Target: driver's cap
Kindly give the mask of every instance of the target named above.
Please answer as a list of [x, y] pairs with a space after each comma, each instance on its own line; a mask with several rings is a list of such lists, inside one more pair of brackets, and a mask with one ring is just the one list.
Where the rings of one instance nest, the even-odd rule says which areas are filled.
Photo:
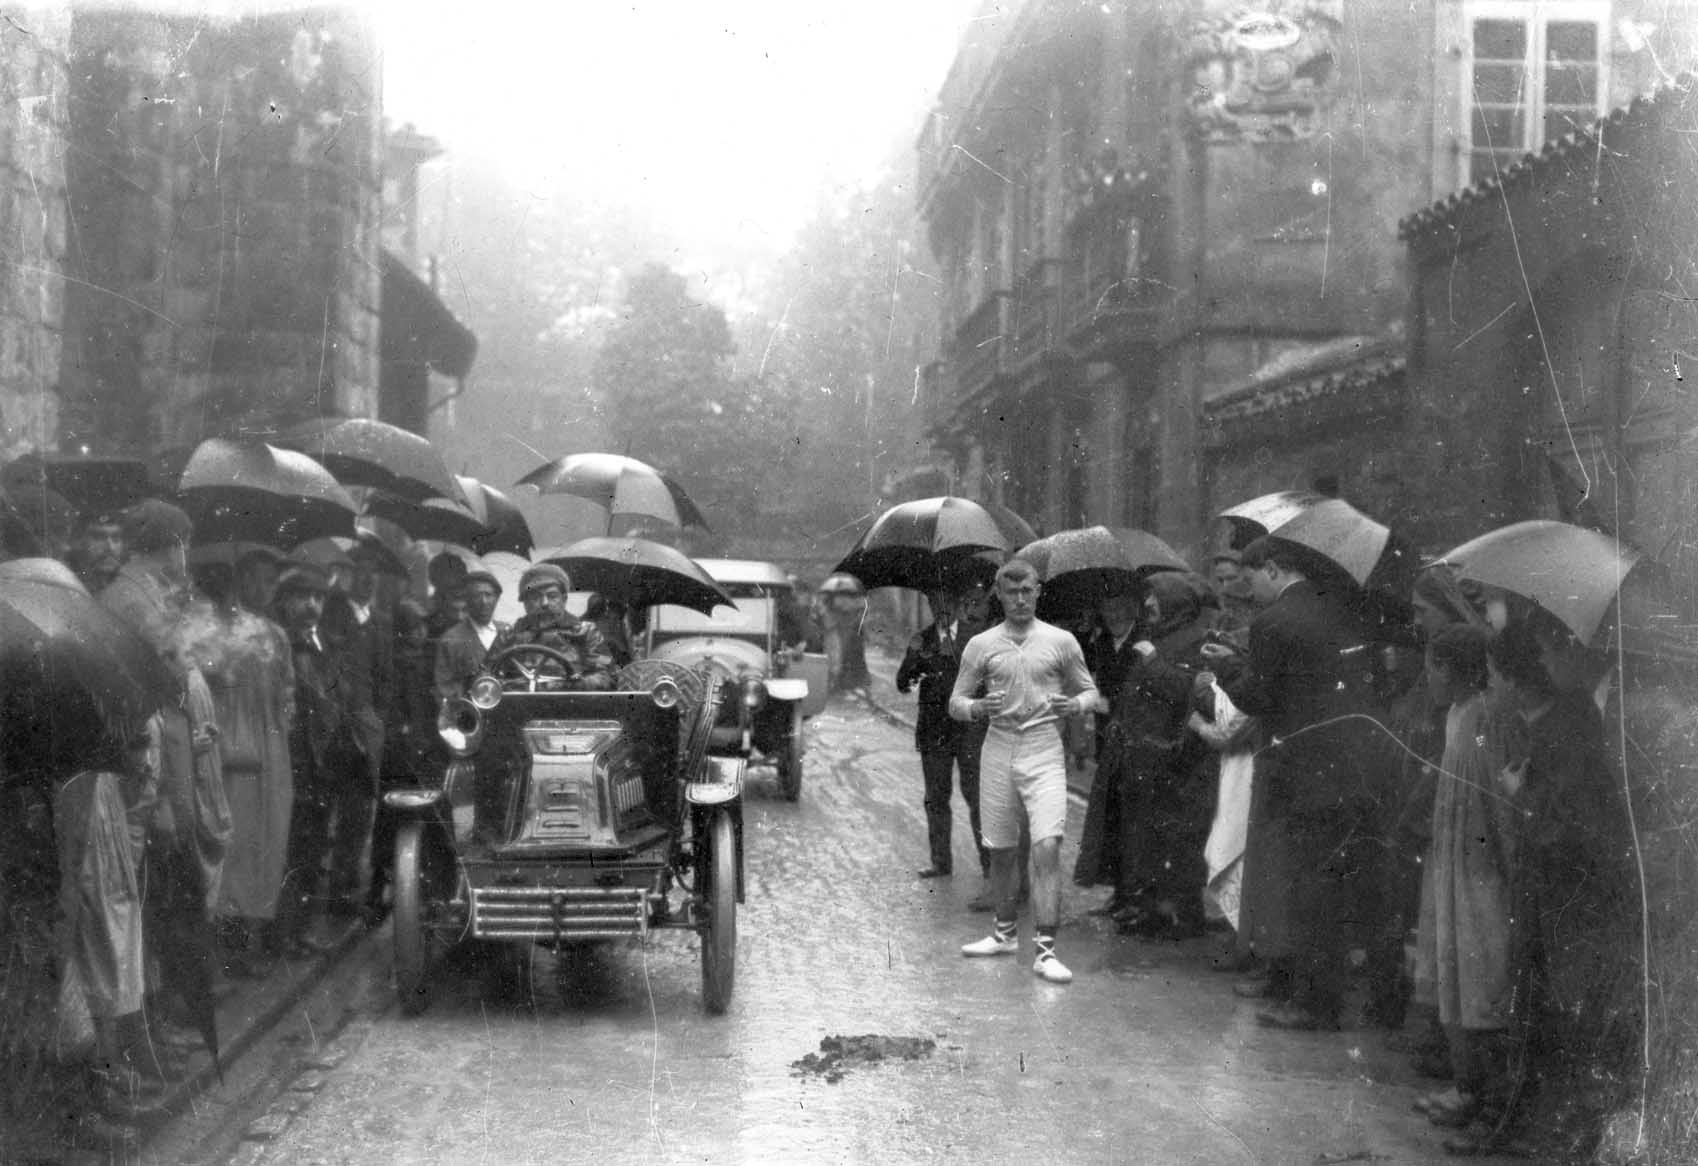
[[550, 584], [558, 585], [564, 593], [570, 591], [570, 579], [565, 570], [552, 563], [542, 563], [530, 567], [521, 575], [518, 591], [521, 598], [528, 594], [533, 588]]

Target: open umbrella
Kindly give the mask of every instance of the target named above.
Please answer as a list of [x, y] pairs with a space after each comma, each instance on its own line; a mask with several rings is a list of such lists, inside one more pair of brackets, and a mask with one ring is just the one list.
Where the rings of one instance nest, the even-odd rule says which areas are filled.
[[992, 515], [976, 502], [952, 495], [900, 503], [883, 512], [832, 571], [856, 576], [867, 589], [890, 585], [930, 591], [938, 586], [942, 577], [978, 552], [1007, 551], [1008, 542]]
[[615, 517], [626, 515], [645, 517], [676, 526], [694, 526], [704, 530], [709, 529], [703, 515], [679, 484], [648, 464], [634, 458], [609, 453], [593, 452], [573, 454], [548, 462], [521, 478], [515, 485], [533, 487], [542, 494], [573, 496], [593, 502], [607, 510], [610, 530]]
[[63, 497], [82, 514], [116, 513], [153, 492], [147, 463], [139, 459], [114, 456], [33, 452], [19, 458], [0, 471], [0, 484], [9, 485], [25, 483], [51, 490]]
[[319, 418], [286, 431], [275, 439], [278, 445], [309, 454], [325, 466], [342, 484], [375, 487], [418, 502], [433, 496], [465, 502], [464, 493], [439, 452], [426, 438], [388, 423], [368, 418]]
[[535, 546], [531, 530], [524, 515], [506, 494], [473, 477], [456, 475], [456, 479], [466, 497], [468, 508], [485, 527], [487, 532], [478, 536], [470, 547], [479, 553], [506, 552], [523, 557], [528, 555]]
[[1310, 551], [1344, 572], [1358, 585], [1367, 586], [1391, 544], [1391, 530], [1340, 499], [1302, 492], [1282, 492], [1257, 498], [1222, 511], [1220, 516], [1233, 522], [1242, 532], [1248, 524], [1249, 533], [1263, 532]]
[[6, 754], [5, 768], [68, 772], [85, 762], [100, 743], [100, 727], [115, 731], [154, 712], [179, 688], [152, 645], [93, 599], [64, 564], [45, 559], [17, 559], [0, 564], [0, 726], [0, 739]]
[[1136, 583], [1144, 574], [1167, 570], [1190, 571], [1189, 564], [1157, 536], [1130, 527], [1116, 532], [1100, 525], [1086, 528], [1062, 531], [1022, 546], [1014, 555], [1037, 568], [1043, 583], [1042, 599], [1050, 610], [1089, 608], [1106, 596]]
[[1617, 596], [1622, 581], [1640, 560], [1640, 553], [1609, 535], [1553, 520], [1533, 520], [1502, 527], [1457, 546], [1438, 559], [1454, 567], [1458, 575], [1526, 597], [1555, 616], [1583, 642], [1591, 642]]
[[579, 541], [539, 559], [562, 567], [569, 574], [574, 590], [591, 590], [635, 608], [674, 603], [709, 615], [719, 605], [735, 606], [731, 600], [698, 563], [674, 548], [640, 538], [593, 537]]
[[357, 505], [326, 469], [307, 455], [261, 443], [246, 443], [214, 438], [201, 442], [185, 464], [177, 487], [183, 507], [195, 524], [196, 543], [259, 541], [285, 549], [317, 536], [353, 535]]
[[415, 501], [398, 496], [383, 490], [371, 490], [365, 498], [362, 513], [392, 523], [414, 539], [454, 543], [471, 549], [479, 539], [489, 534], [489, 528], [467, 504], [440, 497]]

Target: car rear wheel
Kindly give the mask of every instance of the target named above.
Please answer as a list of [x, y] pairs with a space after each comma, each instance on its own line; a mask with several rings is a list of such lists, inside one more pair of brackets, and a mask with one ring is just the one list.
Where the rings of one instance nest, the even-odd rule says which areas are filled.
[[712, 813], [706, 824], [698, 856], [704, 923], [701, 931], [704, 1008], [711, 1014], [721, 1014], [727, 1009], [733, 992], [735, 968], [736, 926], [736, 840], [730, 814], [722, 810]]

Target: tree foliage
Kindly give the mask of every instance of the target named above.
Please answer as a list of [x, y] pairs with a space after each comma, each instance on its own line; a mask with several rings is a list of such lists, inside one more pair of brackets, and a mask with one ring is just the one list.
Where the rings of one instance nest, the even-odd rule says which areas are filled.
[[936, 319], [936, 280], [927, 269], [907, 168], [897, 167], [879, 184], [849, 192], [818, 212], [778, 270], [761, 320], [750, 331], [745, 360], [758, 359], [757, 374], [771, 392], [792, 402], [791, 422], [774, 475], [784, 480], [783, 504], [792, 528], [821, 533], [849, 527], [873, 511], [903, 473], [927, 462], [927, 450], [914, 400], [917, 368], [926, 358]]
[[783, 426], [784, 402], [766, 398], [757, 380], [733, 375], [730, 361], [736, 348], [723, 310], [693, 298], [683, 277], [663, 265], [650, 263], [628, 280], [622, 314], [606, 331], [594, 363], [592, 381], [612, 450], [632, 455], [676, 475], [718, 528], [747, 529], [760, 525], [769, 470]]

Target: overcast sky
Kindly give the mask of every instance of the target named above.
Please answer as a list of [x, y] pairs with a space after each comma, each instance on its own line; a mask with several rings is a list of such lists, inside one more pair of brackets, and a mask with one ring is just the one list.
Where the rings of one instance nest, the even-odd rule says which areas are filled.
[[370, 0], [385, 50], [385, 111], [395, 125], [411, 121], [463, 158], [490, 157], [542, 197], [559, 188], [587, 191], [645, 206], [673, 237], [705, 258], [776, 252], [814, 207], [822, 187], [873, 177], [893, 140], [912, 139], [950, 64], [958, 37], [981, 0], [462, 0]]

